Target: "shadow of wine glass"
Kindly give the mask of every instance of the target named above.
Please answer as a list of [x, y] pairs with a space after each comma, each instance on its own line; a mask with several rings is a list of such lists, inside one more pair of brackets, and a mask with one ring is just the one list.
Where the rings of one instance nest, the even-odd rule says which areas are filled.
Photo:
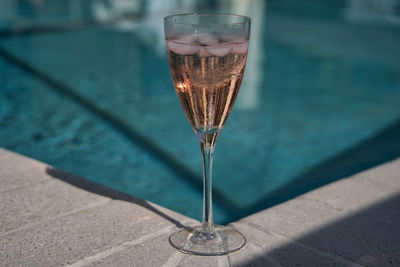
[[53, 167], [46, 167], [46, 173], [54, 178], [61, 180], [69, 184], [82, 189], [89, 192], [100, 195], [110, 198], [114, 200], [120, 200], [128, 202], [139, 205], [169, 221], [179, 228], [185, 228], [190, 229], [190, 227], [183, 224], [177, 220], [168, 215], [144, 200], [139, 199], [124, 193], [110, 188], [97, 183], [78, 176], [73, 175]]

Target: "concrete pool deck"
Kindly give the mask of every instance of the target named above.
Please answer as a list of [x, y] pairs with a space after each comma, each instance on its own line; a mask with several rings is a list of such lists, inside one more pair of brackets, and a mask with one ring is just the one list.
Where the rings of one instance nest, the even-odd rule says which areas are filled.
[[124, 194], [67, 173], [37, 161], [0, 148], [0, 264], [4, 266], [217, 266], [400, 266], [400, 158], [319, 188], [293, 199], [242, 219], [231, 224], [247, 236], [248, 241], [245, 247], [237, 252], [225, 256], [205, 257], [186, 255], [175, 250], [168, 243], [168, 235], [183, 225], [191, 225], [196, 221], [154, 204]]

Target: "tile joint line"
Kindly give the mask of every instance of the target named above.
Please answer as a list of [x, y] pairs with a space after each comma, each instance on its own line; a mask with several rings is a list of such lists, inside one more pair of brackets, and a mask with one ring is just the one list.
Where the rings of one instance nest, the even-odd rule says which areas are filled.
[[164, 228], [156, 232], [140, 237], [133, 241], [128, 241], [115, 246], [111, 248], [94, 255], [88, 257], [76, 262], [69, 265], [68, 266], [78, 267], [85, 266], [87, 265], [106, 258], [116, 253], [121, 252], [127, 249], [127, 248], [135, 246], [140, 244], [152, 238], [155, 238], [162, 235], [162, 234], [167, 233], [172, 230], [175, 226], [171, 226]]

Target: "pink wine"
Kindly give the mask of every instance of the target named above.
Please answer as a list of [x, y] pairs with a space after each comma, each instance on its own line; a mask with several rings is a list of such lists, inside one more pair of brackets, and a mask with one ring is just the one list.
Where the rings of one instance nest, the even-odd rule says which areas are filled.
[[167, 40], [168, 55], [174, 87], [187, 117], [193, 128], [198, 132], [209, 134], [210, 133], [218, 133], [224, 125], [231, 111], [239, 90], [245, 68], [248, 45], [248, 41], [239, 37], [231, 36], [218, 36], [207, 34], [198, 34], [194, 35], [181, 36]]

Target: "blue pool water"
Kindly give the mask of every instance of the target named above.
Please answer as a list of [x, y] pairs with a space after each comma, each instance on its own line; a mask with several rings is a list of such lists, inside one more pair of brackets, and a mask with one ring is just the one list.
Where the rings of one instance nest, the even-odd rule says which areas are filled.
[[248, 64], [239, 97], [217, 144], [214, 163], [214, 204], [215, 220], [220, 223], [232, 221], [328, 183], [400, 156], [400, 14], [400, 1], [381, 1], [334, 0], [214, 1], [199, 1], [188, 4], [177, 4], [173, 1], [44, 1], [36, 6], [30, 2], [8, 0], [0, 2], [0, 146], [40, 160], [65, 170], [141, 198], [152, 201], [197, 219], [201, 219], [201, 160], [199, 146], [174, 93], [170, 77], [163, 38], [162, 18], [169, 14], [193, 10], [245, 14], [253, 18]]

